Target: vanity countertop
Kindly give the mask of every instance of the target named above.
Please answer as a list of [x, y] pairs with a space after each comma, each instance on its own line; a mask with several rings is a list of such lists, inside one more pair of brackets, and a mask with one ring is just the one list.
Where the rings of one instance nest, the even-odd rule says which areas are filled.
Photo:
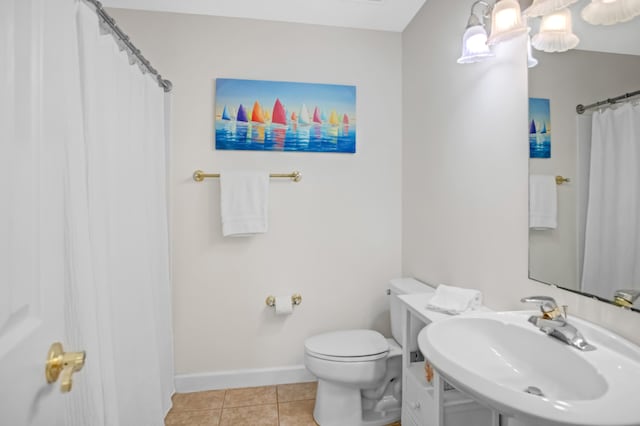
[[[400, 300], [402, 300], [413, 313], [419, 317], [425, 322], [434, 322], [453, 317], [452, 315], [431, 310], [426, 307], [433, 296], [434, 296], [435, 292], [429, 292], [425, 293], [407, 294], [398, 296]], [[464, 316], [472, 313], [485, 312], [492, 312], [493, 310], [483, 305], [480, 308], [463, 313], [456, 316]]]

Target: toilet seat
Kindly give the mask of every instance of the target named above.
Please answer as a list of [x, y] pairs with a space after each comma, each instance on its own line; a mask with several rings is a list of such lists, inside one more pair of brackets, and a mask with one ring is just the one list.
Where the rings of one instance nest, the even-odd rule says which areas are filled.
[[388, 355], [390, 349], [388, 341], [378, 332], [371, 330], [347, 330], [320, 334], [305, 340], [305, 351], [308, 355], [325, 360], [340, 362], [363, 362], [372, 361], [384, 358]]

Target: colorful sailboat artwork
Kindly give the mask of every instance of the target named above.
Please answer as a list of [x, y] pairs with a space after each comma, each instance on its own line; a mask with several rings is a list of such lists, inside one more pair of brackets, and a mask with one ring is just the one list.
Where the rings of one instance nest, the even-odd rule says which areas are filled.
[[[356, 153], [356, 86], [230, 79], [216, 79], [215, 104], [215, 148], [219, 150], [257, 150], [352, 153]], [[309, 111], [307, 105], [313, 105], [313, 115]]]

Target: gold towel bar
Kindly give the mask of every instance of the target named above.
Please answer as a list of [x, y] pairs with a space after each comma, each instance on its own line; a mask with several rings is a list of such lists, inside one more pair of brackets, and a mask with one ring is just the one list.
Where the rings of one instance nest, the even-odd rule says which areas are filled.
[[555, 177], [555, 180], [557, 185], [561, 185], [566, 182], [567, 183], [571, 182], [570, 178], [566, 178], [562, 176], [559, 175]]
[[[302, 173], [298, 171], [294, 171], [291, 173], [273, 173], [269, 175], [272, 178], [290, 178], [295, 182], [299, 182], [302, 178]], [[206, 178], [219, 178], [221, 174], [217, 173], [209, 174], [205, 173], [201, 170], [196, 170], [193, 174], [194, 181], [199, 182], [203, 181]]]

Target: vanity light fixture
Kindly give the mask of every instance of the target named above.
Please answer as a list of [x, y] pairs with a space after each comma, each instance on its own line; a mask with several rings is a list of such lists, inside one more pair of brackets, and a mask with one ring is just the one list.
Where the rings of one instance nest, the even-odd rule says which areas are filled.
[[462, 56], [456, 61], [460, 64], [478, 62], [491, 57], [495, 56], [487, 43], [487, 34], [484, 23], [485, 16], [483, 12], [479, 18], [475, 11], [476, 6], [481, 5], [486, 11], [489, 6], [486, 2], [479, 0], [472, 4], [470, 15], [465, 32], [463, 36], [462, 51]]
[[[526, 17], [542, 17], [539, 33], [533, 36], [528, 43], [528, 66], [533, 68], [538, 62], [531, 54], [531, 47], [547, 52], [563, 52], [576, 47], [579, 42], [578, 36], [573, 33], [571, 11], [566, 7], [581, 0], [533, 0], [533, 4], [521, 13], [520, 6], [517, 0], [497, 0], [493, 5], [482, 0], [477, 0], [472, 4], [471, 13], [463, 38], [462, 56], [456, 61], [461, 64], [477, 62], [494, 56], [491, 46], [507, 41], [527, 32]], [[589, 4], [582, 10], [581, 16], [586, 22], [596, 25], [609, 25], [630, 20], [640, 14], [640, 0], [590, 0]], [[491, 17], [491, 31], [487, 39], [484, 19]], [[479, 18], [475, 13], [476, 5], [481, 5], [485, 8]]]
[[572, 21], [570, 9], [565, 8], [558, 11], [543, 16], [539, 33], [532, 38], [532, 44], [536, 49], [548, 52], [563, 52], [576, 47], [579, 43], [579, 39], [572, 31]]
[[589, 23], [595, 25], [611, 25], [622, 22], [626, 22], [630, 20], [634, 17], [640, 15], [640, 0], [593, 0], [582, 10], [581, 15], [584, 20]]

